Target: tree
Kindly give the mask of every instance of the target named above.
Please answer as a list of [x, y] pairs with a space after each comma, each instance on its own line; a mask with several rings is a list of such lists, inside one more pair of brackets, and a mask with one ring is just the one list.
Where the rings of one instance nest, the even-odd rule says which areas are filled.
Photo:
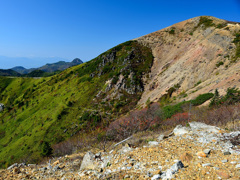
[[210, 103], [210, 106], [218, 105], [219, 104], [219, 100], [220, 98], [219, 93], [217, 89], [215, 89], [215, 92], [213, 97]]
[[44, 157], [52, 155], [53, 151], [53, 150], [50, 145], [49, 143], [44, 141], [42, 145], [42, 150], [41, 155]]

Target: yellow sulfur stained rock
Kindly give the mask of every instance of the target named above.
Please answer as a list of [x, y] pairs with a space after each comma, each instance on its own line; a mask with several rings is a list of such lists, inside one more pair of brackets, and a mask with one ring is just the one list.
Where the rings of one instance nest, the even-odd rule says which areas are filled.
[[60, 161], [58, 160], [54, 162], [53, 165], [56, 165], [60, 163]]
[[207, 155], [202, 151], [201, 151], [197, 153], [197, 156], [203, 157], [207, 157]]

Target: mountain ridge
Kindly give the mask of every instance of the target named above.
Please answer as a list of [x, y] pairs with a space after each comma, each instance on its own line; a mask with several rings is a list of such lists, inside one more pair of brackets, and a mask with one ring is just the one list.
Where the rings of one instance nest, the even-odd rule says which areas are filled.
[[[186, 93], [189, 95], [187, 99], [191, 99], [204, 92], [213, 92], [217, 87], [221, 94], [225, 94], [227, 89], [230, 85], [223, 79], [225, 78], [223, 74], [232, 72], [232, 76], [239, 70], [236, 69], [239, 65], [239, 57], [236, 53], [240, 44], [233, 42], [240, 30], [240, 25], [236, 22], [232, 22], [209, 16], [200, 16], [173, 25], [163, 29], [135, 39], [140, 43], [149, 47], [152, 49], [154, 57], [154, 63], [151, 72], [152, 81], [145, 85], [146, 90], [141, 99], [139, 104], [144, 104], [149, 97], [151, 101], [158, 101], [167, 91], [169, 89], [175, 85], [180, 85], [177, 91], [172, 95], [177, 96], [182, 93]], [[236, 79], [234, 82], [231, 82], [231, 86], [239, 87], [239, 83]], [[165, 84], [161, 85], [163, 81]]]
[[32, 72], [33, 71], [37, 70], [41, 70], [45, 72], [52, 73], [55, 71], [61, 71], [73, 66], [78, 65], [83, 63], [83, 61], [78, 58], [76, 58], [71, 61], [72, 62], [59, 61], [55, 63], [48, 63], [38, 68], [33, 68], [27, 69], [21, 66], [17, 66], [12, 68], [11, 69], [21, 74], [27, 74]]
[[[236, 23], [232, 23], [209, 16], [202, 16], [187, 20], [161, 30], [118, 45], [112, 48], [90, 61], [67, 69], [53, 76], [44, 78], [12, 78], [0, 77], [0, 103], [4, 104], [5, 108], [0, 114], [2, 120], [0, 128], [0, 158], [9, 157], [0, 162], [0, 166], [5, 167], [16, 161], [32, 162], [37, 163], [42, 158], [51, 153], [51, 148], [58, 147], [68, 139], [77, 135], [84, 139], [84, 137], [93, 143], [106, 139], [112, 140], [122, 133], [122, 138], [138, 131], [145, 131], [158, 126], [163, 129], [170, 126], [166, 123], [176, 122], [169, 119], [174, 115], [185, 123], [190, 119], [184, 109], [193, 102], [197, 101], [196, 106], [201, 105], [211, 99], [222, 100], [219, 95], [225, 95], [228, 88], [240, 88], [239, 78], [240, 62], [240, 26]], [[236, 89], [229, 89], [227, 93], [240, 94]], [[85, 148], [85, 144], [81, 143], [74, 148]], [[25, 145], [19, 149], [21, 143]]]

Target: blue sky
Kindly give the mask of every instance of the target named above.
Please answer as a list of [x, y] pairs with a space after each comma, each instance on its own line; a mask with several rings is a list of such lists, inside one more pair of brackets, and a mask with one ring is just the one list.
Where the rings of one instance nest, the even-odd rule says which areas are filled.
[[[172, 0], [168, 1], [154, 0], [0, 0], [0, 56], [6, 56], [8, 60], [4, 60], [4, 58], [0, 58], [0, 68], [10, 68], [14, 65], [21, 65], [28, 68], [35, 67], [49, 63], [49, 57], [51, 62], [58, 60], [50, 57], [58, 57], [64, 59], [71, 60], [77, 57], [85, 61], [90, 60], [110, 48], [125, 41], [156, 31], [173, 24], [190, 18], [202, 15], [209, 15], [228, 20], [240, 22], [240, 0], [222, 0], [214, 1], [210, 0], [192, 1], [186, 1]], [[24, 61], [19, 58], [14, 57], [26, 57], [29, 59]], [[46, 56], [46, 61], [41, 58]]]

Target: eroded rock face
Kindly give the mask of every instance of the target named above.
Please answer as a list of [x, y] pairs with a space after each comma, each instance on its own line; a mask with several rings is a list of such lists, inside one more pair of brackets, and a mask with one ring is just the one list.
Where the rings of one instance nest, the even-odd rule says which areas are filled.
[[[224, 20], [219, 19], [207, 16], [203, 17], [197, 17], [178, 23], [166, 28], [138, 38], [136, 40], [146, 46], [150, 47], [153, 51], [154, 59], [153, 65], [151, 69], [150, 77], [144, 87], [144, 92], [140, 101], [139, 104], [144, 104], [149, 97], [151, 101], [155, 102], [172, 87], [177, 84], [180, 85], [179, 89], [172, 96], [176, 96], [183, 92], [189, 95], [184, 98], [179, 99], [180, 101], [184, 99], [188, 100], [194, 98], [200, 94], [208, 92], [213, 92], [217, 87], [221, 95], [225, 93], [228, 87], [240, 87], [239, 81], [240, 77], [239, 71], [240, 69], [240, 61], [236, 61], [235, 63], [231, 63], [235, 57], [236, 50], [236, 46], [233, 42], [235, 37], [235, 33], [240, 31], [240, 26], [236, 23], [230, 23]], [[212, 25], [206, 27], [203, 22], [203, 20], [212, 21]], [[220, 61], [223, 65], [216, 66]], [[169, 32], [174, 29], [173, 33]], [[202, 82], [199, 85], [198, 82]]]

